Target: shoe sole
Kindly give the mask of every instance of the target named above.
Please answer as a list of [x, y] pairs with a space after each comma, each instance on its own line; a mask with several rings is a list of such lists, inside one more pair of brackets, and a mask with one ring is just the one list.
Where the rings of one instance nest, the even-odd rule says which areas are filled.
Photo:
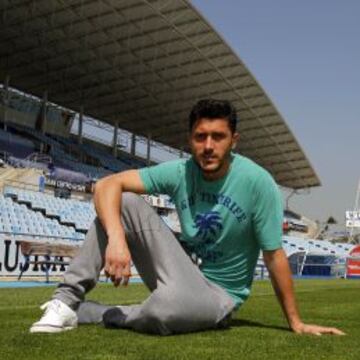
[[54, 326], [46, 325], [44, 325], [42, 326], [31, 327], [30, 329], [30, 333], [58, 333], [71, 330], [76, 328], [77, 326], [58, 327]]

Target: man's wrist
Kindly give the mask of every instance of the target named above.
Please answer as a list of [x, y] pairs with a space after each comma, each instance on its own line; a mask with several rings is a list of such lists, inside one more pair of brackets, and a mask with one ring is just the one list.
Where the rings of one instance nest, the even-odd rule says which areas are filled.
[[109, 243], [116, 242], [126, 242], [125, 240], [125, 236], [124, 231], [120, 228], [110, 229], [107, 231], [106, 231]]
[[289, 321], [289, 326], [292, 331], [296, 332], [300, 330], [303, 326], [304, 325], [302, 321], [298, 318], [297, 319], [293, 319]]

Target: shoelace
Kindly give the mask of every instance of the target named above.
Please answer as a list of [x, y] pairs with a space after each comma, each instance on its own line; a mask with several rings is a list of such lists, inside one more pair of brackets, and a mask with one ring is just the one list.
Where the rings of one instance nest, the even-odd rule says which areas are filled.
[[48, 311], [53, 311], [59, 314], [60, 304], [56, 301], [49, 301], [45, 303], [40, 307], [42, 309], [40, 310], [45, 310], [44, 316], [48, 314], [50, 312]]

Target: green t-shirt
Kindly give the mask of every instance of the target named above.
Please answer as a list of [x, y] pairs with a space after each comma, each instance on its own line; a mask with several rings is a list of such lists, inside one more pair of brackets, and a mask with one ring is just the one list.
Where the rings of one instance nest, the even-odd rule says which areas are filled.
[[233, 298], [237, 306], [241, 305], [249, 295], [256, 265], [260, 250], [274, 250], [282, 247], [282, 221], [283, 217], [282, 200], [278, 187], [269, 173], [249, 159], [239, 155], [232, 154], [230, 169], [224, 177], [215, 181], [208, 181], [203, 178], [201, 170], [192, 158], [188, 160], [181, 159], [164, 163], [140, 170], [140, 175], [147, 193], [152, 194], [168, 194], [175, 204], [179, 216], [181, 227], [181, 241], [186, 242], [186, 247], [199, 256], [202, 260], [201, 270], [206, 278], [224, 288]]

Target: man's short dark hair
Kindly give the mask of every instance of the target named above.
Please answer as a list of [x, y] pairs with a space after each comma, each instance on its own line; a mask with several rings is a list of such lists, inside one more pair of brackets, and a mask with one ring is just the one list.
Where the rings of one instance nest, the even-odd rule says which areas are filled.
[[191, 111], [189, 117], [189, 127], [190, 131], [191, 131], [196, 121], [202, 118], [214, 119], [219, 118], [228, 120], [230, 129], [233, 134], [236, 130], [237, 118], [236, 110], [230, 102], [226, 100], [204, 99], [198, 101]]

